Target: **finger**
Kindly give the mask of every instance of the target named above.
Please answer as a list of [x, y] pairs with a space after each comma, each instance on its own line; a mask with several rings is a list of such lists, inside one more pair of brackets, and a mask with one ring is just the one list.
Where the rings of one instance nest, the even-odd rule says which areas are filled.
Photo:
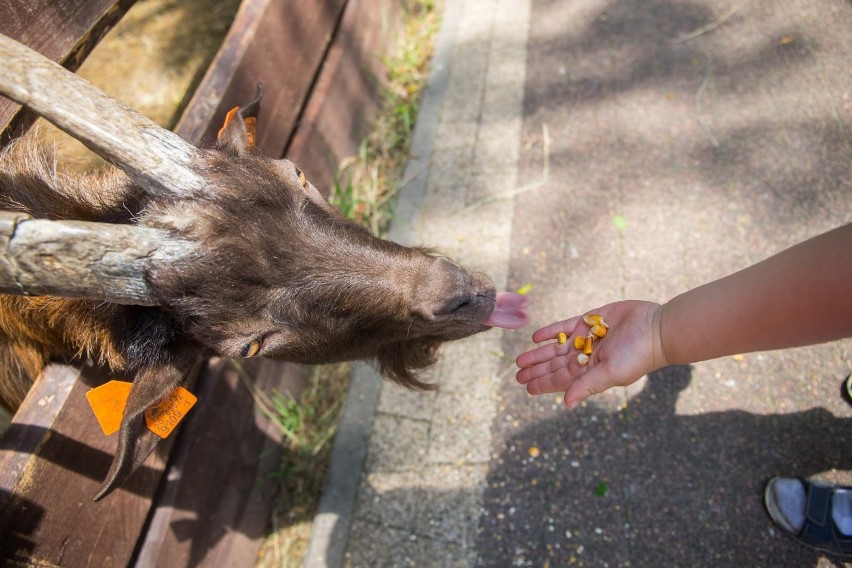
[[567, 354], [570, 348], [570, 344], [566, 342], [566, 344], [550, 343], [520, 354], [516, 359], [517, 366], [521, 368], [529, 367], [546, 362], [556, 357]]
[[610, 383], [608, 369], [609, 365], [605, 362], [601, 362], [593, 367], [570, 383], [565, 391], [564, 402], [569, 409], [572, 409], [592, 395], [600, 394], [612, 386]]
[[570, 335], [576, 327], [581, 316], [576, 316], [569, 319], [553, 323], [547, 326], [541, 328], [535, 331], [532, 338], [535, 343], [539, 343], [543, 341], [554, 339], [557, 337], [558, 333], [563, 332]]
[[566, 391], [573, 379], [568, 367], [563, 367], [551, 373], [537, 378], [531, 381], [527, 385], [527, 392], [532, 396]]
[[524, 374], [519, 378], [519, 382], [526, 383], [528, 392], [533, 395], [567, 391], [574, 382], [585, 374], [589, 368], [579, 364], [573, 353], [554, 359], [552, 363], [541, 365], [537, 367], [524, 369]]
[[540, 378], [553, 373], [560, 369], [569, 367], [571, 361], [568, 352], [561, 354], [557, 354], [541, 363], [521, 369], [516, 375], [519, 383], [524, 384], [528, 383], [533, 380]]

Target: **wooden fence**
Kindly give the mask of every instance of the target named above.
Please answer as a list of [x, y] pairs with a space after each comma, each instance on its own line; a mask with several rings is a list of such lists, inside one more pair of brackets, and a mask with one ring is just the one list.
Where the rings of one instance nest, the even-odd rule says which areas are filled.
[[[251, 396], [228, 361], [215, 360], [201, 363], [193, 380], [198, 402], [176, 434], [160, 447], [126, 485], [97, 504], [91, 500], [105, 475], [116, 445], [116, 435], [105, 438], [85, 401], [85, 391], [115, 377], [92, 365], [52, 365], [37, 383], [0, 440], [0, 556], [6, 565], [71, 566], [251, 566], [265, 533], [277, 486], [269, 476], [281, 460], [279, 431], [256, 411]], [[378, 107], [378, 54], [388, 46], [402, 9], [403, 0], [329, 0], [309, 3], [292, 0], [243, 0], [225, 41], [182, 115], [175, 132], [190, 140], [212, 139], [227, 110], [252, 98], [258, 80], [266, 86], [257, 146], [268, 155], [289, 157], [309, 173], [316, 187], [329, 189], [339, 160], [356, 152], [368, 119]], [[13, 37], [73, 71], [132, 5], [134, 0], [6, 0], [0, 4], [0, 33]], [[299, 366], [252, 359], [243, 364], [260, 390], [298, 391], [304, 369]], [[4, 142], [28, 129], [36, 117], [0, 96], [0, 123]]]

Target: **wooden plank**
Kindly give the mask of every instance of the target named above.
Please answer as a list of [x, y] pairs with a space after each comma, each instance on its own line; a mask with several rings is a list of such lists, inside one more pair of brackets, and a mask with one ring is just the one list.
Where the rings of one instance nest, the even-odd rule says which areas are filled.
[[[147, 526], [144, 521], [169, 448], [162, 446], [130, 483], [97, 505], [90, 501], [109, 465], [116, 442], [102, 435], [81, 398], [89, 386], [107, 380], [103, 371], [84, 367], [80, 383], [65, 376], [65, 394], [34, 389], [29, 407], [41, 418], [19, 412], [8, 434], [0, 442], [0, 471], [18, 473], [0, 484], [0, 556], [6, 561], [70, 565], [228, 565], [250, 565], [274, 503], [271, 485], [257, 482], [280, 461], [280, 436], [266, 420], [256, 416], [250, 397], [221, 361], [207, 372], [195, 392], [200, 399], [178, 436], [172, 464]], [[300, 6], [295, 1], [245, 0], [227, 40], [176, 130], [186, 138], [212, 140], [227, 109], [252, 99], [258, 79], [267, 87], [258, 135], [261, 148], [267, 155], [282, 156], [301, 115], [306, 126], [301, 148], [320, 149], [301, 155], [306, 166], [330, 176], [337, 159], [352, 153], [362, 135], [363, 118], [375, 109], [375, 57], [389, 37], [383, 18], [397, 13], [399, 0], [382, 0], [379, 7], [362, 0], [337, 0]], [[301, 367], [257, 360], [257, 383], [264, 389], [294, 390], [301, 372]], [[336, 38], [316, 88], [303, 106], [338, 23], [345, 32]], [[37, 402], [49, 400], [56, 409], [45, 411]], [[135, 559], [132, 550], [142, 530], [144, 534]], [[221, 408], [232, 408], [227, 421], [222, 419]]]
[[117, 434], [105, 437], [84, 400], [85, 391], [116, 377], [99, 368], [54, 366], [48, 368], [30, 392], [9, 429], [0, 440], [0, 496], [0, 556], [6, 564], [88, 566], [125, 566], [130, 558], [150, 508], [150, 498], [160, 481], [171, 440], [166, 440], [139, 471], [121, 488], [97, 504], [91, 500], [106, 474], [117, 444]]
[[[196, 392], [203, 405], [197, 405], [198, 413], [186, 426], [174, 450], [166, 482], [158, 496], [148, 529], [135, 562], [135, 566], [251, 566], [254, 562], [260, 542], [265, 535], [278, 484], [270, 475], [281, 467], [282, 435], [269, 419], [258, 412], [247, 388], [242, 384], [234, 367], [223, 359], [212, 362]], [[241, 362], [256, 388], [268, 396], [275, 390], [298, 395], [304, 383], [302, 366], [259, 359]]]
[[266, 155], [278, 157], [282, 155], [296, 124], [347, 0], [328, 0], [324, 2], [299, 3], [294, 1], [245, 0], [220, 51], [176, 128], [176, 132], [185, 138], [196, 142], [209, 143], [214, 139], [227, 111], [253, 99], [257, 82], [263, 82], [265, 95], [259, 120], [257, 145]]
[[329, 192], [334, 182], [334, 175], [343, 159], [357, 153], [359, 143], [367, 133], [372, 119], [380, 108], [383, 69], [379, 57], [388, 52], [400, 22], [404, 2], [400, 0], [349, 0], [339, 30], [329, 51], [309, 101], [286, 152], [288, 158], [299, 164], [314, 185], [324, 193]]
[[[135, 2], [135, 0], [4, 0], [0, 5], [0, 33], [17, 40], [74, 72], [100, 40]], [[7, 99], [0, 97], [0, 132], [10, 129], [25, 129], [37, 118], [30, 112], [19, 113], [21, 106]]]

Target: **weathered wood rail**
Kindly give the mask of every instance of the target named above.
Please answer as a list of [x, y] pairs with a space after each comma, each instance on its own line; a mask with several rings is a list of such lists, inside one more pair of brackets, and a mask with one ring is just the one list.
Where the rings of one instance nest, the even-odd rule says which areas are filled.
[[[159, 448], [127, 485], [97, 504], [92, 501], [116, 448], [115, 436], [104, 437], [85, 401], [85, 391], [115, 377], [92, 365], [52, 365], [33, 389], [0, 440], [0, 557], [5, 565], [116, 566], [192, 565], [250, 566], [265, 533], [276, 487], [268, 475], [279, 463], [280, 434], [255, 409], [252, 398], [227, 360], [200, 363], [193, 391], [200, 400], [176, 433]], [[252, 98], [257, 81], [264, 82], [265, 92], [257, 145], [268, 155], [289, 157], [309, 173], [317, 188], [330, 188], [336, 163], [355, 152], [367, 119], [377, 108], [378, 53], [387, 46], [404, 3], [400, 0], [330, 0], [314, 3], [267, 0], [244, 0], [221, 48], [190, 101], [174, 131], [191, 141], [212, 140], [228, 109]], [[73, 71], [132, 5], [134, 0], [7, 0], [0, 4], [0, 32], [29, 46]], [[302, 369], [295, 365], [252, 360], [245, 366], [259, 390], [298, 390]], [[0, 126], [3, 142], [27, 130], [36, 117], [29, 111], [0, 96]]]

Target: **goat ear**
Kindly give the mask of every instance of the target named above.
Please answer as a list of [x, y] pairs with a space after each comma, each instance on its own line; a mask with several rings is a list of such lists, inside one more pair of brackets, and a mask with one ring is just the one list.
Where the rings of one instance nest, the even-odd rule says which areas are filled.
[[177, 363], [152, 365], [141, 368], [136, 374], [125, 408], [119, 432], [118, 447], [109, 471], [102, 486], [93, 499], [97, 502], [123, 483], [140, 467], [162, 439], [146, 428], [144, 414], [146, 409], [158, 403], [182, 382], [190, 369], [195, 357], [184, 357]]
[[258, 83], [255, 98], [244, 107], [235, 107], [228, 112], [223, 125], [217, 136], [217, 148], [237, 156], [253, 153], [256, 151], [256, 127], [263, 91], [262, 83]]

